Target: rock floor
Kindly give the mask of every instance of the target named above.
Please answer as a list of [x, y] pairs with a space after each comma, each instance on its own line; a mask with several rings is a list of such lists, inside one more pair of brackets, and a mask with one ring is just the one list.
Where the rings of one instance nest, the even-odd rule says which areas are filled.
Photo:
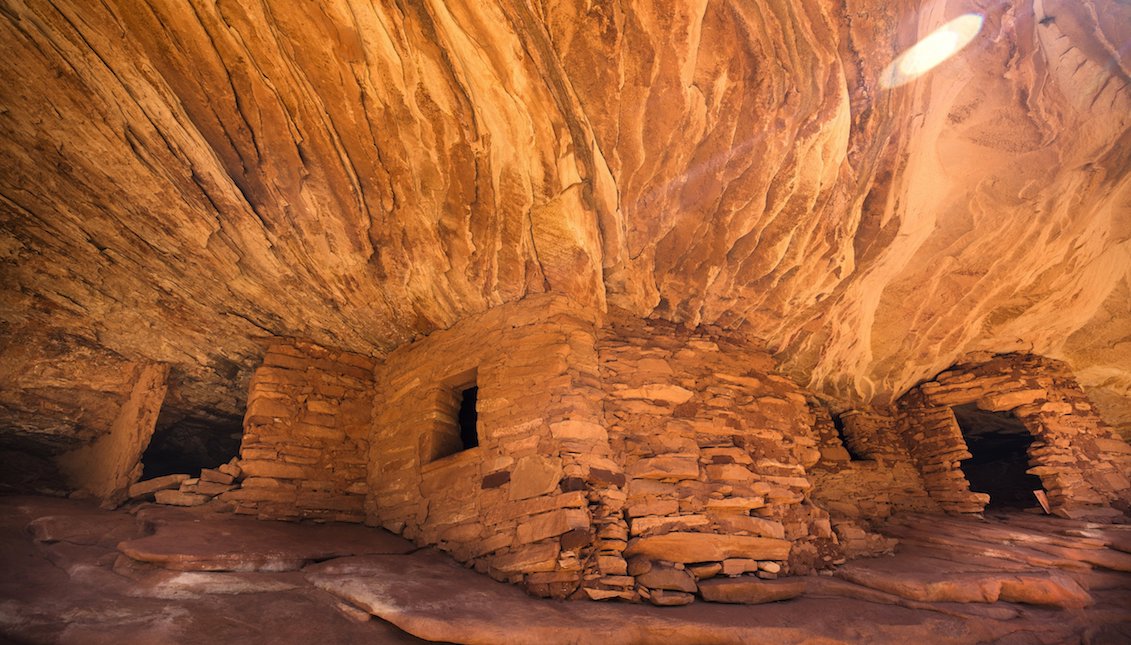
[[4, 496], [0, 504], [0, 642], [23, 643], [406, 643], [424, 640], [469, 643], [909, 643], [1131, 643], [1131, 530], [1025, 515], [994, 515], [985, 519], [912, 516], [895, 517], [884, 530], [902, 541], [894, 557], [852, 561], [830, 576], [801, 577], [805, 593], [791, 600], [756, 605], [697, 603], [669, 608], [609, 603], [541, 601], [462, 567], [436, 551], [420, 549], [386, 532], [353, 525], [314, 525], [256, 521], [200, 508], [182, 510], [147, 504], [129, 511], [104, 512], [81, 502], [42, 497]]

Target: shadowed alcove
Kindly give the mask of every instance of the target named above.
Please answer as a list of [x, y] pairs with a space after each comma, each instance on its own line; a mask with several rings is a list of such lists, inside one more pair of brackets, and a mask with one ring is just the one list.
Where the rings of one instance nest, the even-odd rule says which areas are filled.
[[1040, 506], [1033, 491], [1043, 490], [1040, 478], [1026, 472], [1030, 466], [1028, 451], [1034, 437], [1023, 423], [1010, 413], [981, 410], [972, 404], [953, 407], [953, 411], [972, 457], [962, 462], [961, 467], [973, 491], [990, 494], [989, 509], [1022, 509]]
[[238, 456], [242, 432], [242, 418], [194, 418], [189, 417], [173, 420], [161, 419], [142, 457], [144, 479], [177, 473], [194, 474], [204, 468], [214, 468]]

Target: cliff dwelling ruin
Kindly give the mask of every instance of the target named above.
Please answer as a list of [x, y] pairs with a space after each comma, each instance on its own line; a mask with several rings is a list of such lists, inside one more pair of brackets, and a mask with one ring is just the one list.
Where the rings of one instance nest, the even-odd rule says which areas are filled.
[[141, 0], [0, 0], [0, 461], [3, 526], [0, 643], [250, 643], [456, 642], [481, 643], [1131, 643], [1131, 5], [1117, 0], [756, 2], [474, 2], [354, 0], [154, 3]]

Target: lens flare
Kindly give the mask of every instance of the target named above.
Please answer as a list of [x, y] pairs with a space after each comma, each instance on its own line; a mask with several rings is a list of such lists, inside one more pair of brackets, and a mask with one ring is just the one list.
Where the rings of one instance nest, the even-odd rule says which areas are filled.
[[880, 77], [880, 82], [884, 87], [893, 88], [905, 84], [926, 73], [940, 64], [968, 45], [980, 33], [984, 18], [978, 14], [965, 14], [946, 23], [921, 40], [894, 60], [885, 68]]

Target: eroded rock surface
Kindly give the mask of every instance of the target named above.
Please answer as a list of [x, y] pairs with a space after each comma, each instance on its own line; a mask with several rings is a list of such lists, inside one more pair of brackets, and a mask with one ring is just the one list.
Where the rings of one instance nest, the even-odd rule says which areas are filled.
[[[630, 311], [688, 323], [716, 322], [764, 339], [795, 378], [842, 402], [887, 400], [974, 350], [1025, 351], [1069, 359], [1110, 421], [1128, 430], [1131, 238], [1131, 99], [1126, 44], [1131, 38], [1131, 7], [1114, 0], [1004, 4], [852, 1], [802, 7], [782, 0], [747, 3], [473, 3], [459, 8], [436, 0], [403, 7], [370, 2], [168, 4], [64, 1], [5, 4], [0, 23], [5, 62], [0, 67], [0, 284], [3, 336], [30, 341], [4, 345], [4, 356], [27, 354], [29, 363], [78, 361], [89, 345], [116, 361], [157, 360], [174, 366], [166, 420], [239, 418], [249, 370], [262, 352], [252, 337], [285, 334], [375, 356], [501, 302], [552, 289], [599, 310], [612, 303]], [[947, 20], [970, 11], [985, 16], [981, 32], [968, 47], [921, 80], [890, 90], [878, 82], [891, 59]], [[7, 426], [31, 399], [2, 402]], [[37, 340], [45, 330], [70, 342]]]
[[313, 526], [264, 521], [227, 516], [201, 517], [170, 510], [159, 510], [144, 519], [155, 526], [154, 534], [121, 542], [117, 548], [131, 558], [180, 571], [289, 571], [298, 569], [308, 563], [339, 557], [380, 553], [408, 553], [416, 548], [410, 543], [389, 533], [354, 525]]
[[[531, 598], [520, 589], [473, 572], [433, 549], [406, 552], [385, 547], [400, 540], [380, 529], [337, 524], [317, 525], [253, 521], [208, 509], [178, 509], [143, 504], [134, 513], [102, 511], [75, 500], [0, 496], [0, 565], [0, 637], [39, 643], [157, 642], [286, 643], [416, 642], [416, 638], [463, 643], [702, 642], [846, 643], [1095, 642], [1125, 642], [1129, 632], [1129, 576], [1080, 559], [1080, 551], [1101, 552], [1124, 542], [1128, 529], [1020, 514], [978, 519], [897, 515], [886, 528], [906, 536], [894, 557], [860, 560], [849, 565], [862, 585], [842, 577], [808, 576], [770, 582], [750, 576], [714, 578], [698, 590], [701, 599], [758, 604], [752, 607], [696, 601], [692, 607], [657, 607], [624, 603], [558, 602]], [[235, 553], [252, 562], [268, 552], [293, 558], [301, 571], [180, 571], [182, 563], [212, 561], [230, 569]], [[1081, 548], [1052, 565], [1032, 559], [1032, 546], [1052, 547], [1078, 536]], [[166, 557], [145, 561], [133, 559], [130, 544], [159, 542]], [[654, 589], [662, 604], [682, 604], [695, 598], [682, 591]], [[909, 529], [937, 530], [937, 543], [908, 534]], [[997, 583], [1002, 593], [970, 596]], [[950, 577], [964, 584], [937, 585], [937, 579]], [[989, 556], [968, 547], [980, 543]], [[950, 542], [959, 533], [967, 543]]]

